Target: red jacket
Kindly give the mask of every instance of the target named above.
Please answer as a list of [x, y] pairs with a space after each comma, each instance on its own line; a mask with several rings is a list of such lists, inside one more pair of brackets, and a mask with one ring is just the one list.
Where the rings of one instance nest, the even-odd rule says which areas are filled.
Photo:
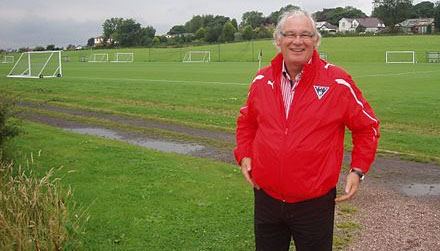
[[237, 122], [237, 147], [234, 152], [238, 164], [243, 157], [252, 157], [252, 168], [251, 175], [258, 186], [274, 198], [289, 202], [296, 202], [318, 197], [326, 193], [335, 186], [338, 180], [343, 158], [345, 126], [351, 130], [353, 143], [352, 160], [351, 166], [362, 169], [366, 174], [374, 158], [379, 136], [379, 123], [372, 110], [351, 78], [345, 71], [320, 59], [318, 54], [315, 50], [310, 64], [304, 65], [302, 78], [296, 88], [287, 120], [280, 87], [283, 58], [281, 54], [277, 55], [270, 66], [258, 72], [250, 88], [246, 105], [239, 110], [241, 114]]

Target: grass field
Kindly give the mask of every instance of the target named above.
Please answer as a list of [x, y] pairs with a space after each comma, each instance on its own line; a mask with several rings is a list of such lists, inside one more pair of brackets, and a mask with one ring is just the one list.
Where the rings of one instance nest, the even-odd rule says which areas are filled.
[[[231, 166], [199, 159], [151, 151], [128, 145], [90, 137], [76, 135], [33, 123], [25, 123], [26, 134], [11, 143], [8, 148], [25, 153], [42, 149], [44, 154], [41, 162], [50, 167], [63, 165], [77, 172], [66, 176], [65, 182], [75, 188], [78, 201], [90, 206], [91, 221], [85, 241], [90, 250], [137, 250], [141, 247], [163, 248], [168, 244], [179, 250], [227, 250], [248, 250], [252, 247], [251, 204], [252, 196], [241, 178]], [[257, 69], [257, 62], [250, 62], [262, 48], [266, 65], [275, 51], [270, 40], [196, 48], [158, 49], [124, 49], [117, 52], [135, 52], [135, 62], [125, 64], [103, 63], [80, 63], [79, 56], [94, 52], [65, 52], [72, 60], [63, 64], [64, 77], [52, 79], [11, 79], [5, 77], [12, 65], [0, 63], [0, 91], [19, 96], [23, 101], [40, 102], [56, 106], [80, 109], [230, 132], [234, 132], [239, 108], [245, 101], [249, 85]], [[415, 50], [419, 61], [423, 63], [425, 51], [439, 51], [440, 36], [398, 36], [394, 37], [364, 37], [324, 38], [320, 50], [327, 52], [329, 61], [346, 69], [353, 77], [381, 121], [380, 152], [394, 151], [417, 160], [432, 160], [440, 162], [440, 96], [440, 64], [400, 64], [388, 65], [384, 63], [386, 50]], [[214, 62], [203, 64], [188, 64], [179, 62], [187, 50], [211, 49]], [[110, 58], [117, 50], [110, 50]], [[348, 138], [347, 149], [351, 145]]]
[[[0, 90], [16, 94], [29, 101], [49, 102], [55, 105], [78, 108], [145, 118], [233, 132], [239, 107], [245, 102], [249, 83], [256, 71], [257, 66], [255, 62], [214, 62], [207, 64], [188, 64], [177, 62], [139, 62], [148, 53], [148, 49], [135, 49], [135, 63], [120, 64], [108, 63], [81, 63], [74, 60], [64, 64], [64, 77], [60, 79], [35, 80], [23, 79], [8, 79], [4, 77], [11, 66], [6, 64], [0, 65]], [[412, 64], [384, 64], [385, 50], [416, 50], [418, 58], [424, 57], [426, 51], [436, 50], [435, 45], [440, 43], [440, 36], [396, 36], [394, 37], [366, 37], [324, 38], [321, 47], [328, 55], [329, 61], [346, 69], [353, 77], [374, 109], [382, 124], [381, 149], [406, 153], [410, 156], [416, 155], [422, 158], [435, 159], [440, 158], [440, 109], [436, 109], [440, 101], [438, 94], [440, 77], [440, 65], [424, 63]], [[234, 56], [240, 48], [249, 47], [250, 43], [241, 43], [221, 45], [225, 58]], [[270, 40], [253, 41], [255, 49], [261, 48], [276, 53]], [[173, 50], [199, 50], [200, 48], [178, 48], [176, 49], [163, 49], [163, 55], [170, 55]], [[68, 52], [64, 54], [75, 53], [77, 56], [84, 52]], [[241, 61], [238, 56], [235, 61]], [[165, 56], [162, 61], [167, 61]]]

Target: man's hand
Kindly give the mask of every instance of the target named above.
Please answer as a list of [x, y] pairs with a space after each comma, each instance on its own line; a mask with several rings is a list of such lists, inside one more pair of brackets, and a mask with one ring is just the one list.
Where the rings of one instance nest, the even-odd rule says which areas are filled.
[[247, 157], [244, 157], [240, 162], [242, 174], [243, 174], [247, 182], [253, 187], [259, 189], [259, 188], [255, 183], [250, 174], [251, 168], [252, 170], [251, 158]]
[[340, 202], [351, 199], [355, 194], [357, 191], [359, 187], [360, 180], [359, 176], [355, 173], [354, 172], [350, 172], [347, 176], [346, 183], [345, 191], [345, 195], [340, 196], [335, 199], [336, 202]]

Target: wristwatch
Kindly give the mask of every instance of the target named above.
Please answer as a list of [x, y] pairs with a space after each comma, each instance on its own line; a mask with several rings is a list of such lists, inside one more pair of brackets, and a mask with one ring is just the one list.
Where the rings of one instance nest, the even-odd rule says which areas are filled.
[[363, 181], [365, 177], [365, 173], [357, 169], [355, 169], [351, 168], [349, 172], [351, 172], [349, 173], [353, 172], [359, 176], [361, 182], [362, 181]]

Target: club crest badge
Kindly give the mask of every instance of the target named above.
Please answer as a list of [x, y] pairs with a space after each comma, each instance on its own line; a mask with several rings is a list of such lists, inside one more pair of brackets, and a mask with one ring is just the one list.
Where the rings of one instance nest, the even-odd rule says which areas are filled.
[[315, 91], [318, 97], [318, 99], [322, 99], [322, 98], [327, 92], [330, 88], [331, 87], [315, 86], [314, 87]]

